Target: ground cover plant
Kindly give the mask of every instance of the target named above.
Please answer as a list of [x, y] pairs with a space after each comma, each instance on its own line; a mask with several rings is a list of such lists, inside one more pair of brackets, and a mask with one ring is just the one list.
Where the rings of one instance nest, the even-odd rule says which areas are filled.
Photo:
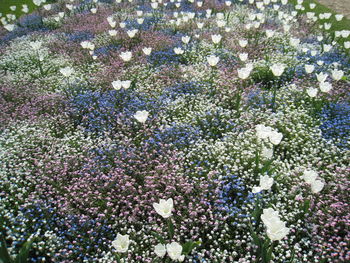
[[213, 262], [261, 263], [350, 262], [350, 223], [349, 191], [350, 161], [350, 83], [349, 31], [346, 18], [307, 1], [267, 0], [207, 1], [69, 0], [47, 1], [35, 0], [30, 4], [38, 10], [18, 17], [3, 15], [0, 39], [0, 262]]

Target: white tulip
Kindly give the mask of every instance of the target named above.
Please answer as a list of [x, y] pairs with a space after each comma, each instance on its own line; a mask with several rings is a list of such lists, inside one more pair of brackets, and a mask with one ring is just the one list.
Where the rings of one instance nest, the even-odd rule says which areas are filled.
[[267, 175], [263, 176], [260, 176], [260, 178], [259, 187], [253, 187], [253, 188], [252, 192], [255, 193], [261, 192], [263, 190], [269, 190], [272, 186], [274, 181], [275, 180]]
[[174, 53], [178, 55], [180, 55], [184, 53], [184, 50], [178, 47], [175, 47], [174, 49]]
[[183, 43], [188, 44], [190, 40], [190, 36], [183, 36], [181, 39]]
[[266, 232], [268, 237], [273, 241], [281, 240], [282, 239], [287, 236], [290, 230], [290, 229], [285, 226], [285, 222], [282, 221], [278, 219], [279, 220], [271, 220], [269, 223], [269, 225]]
[[315, 181], [311, 183], [311, 189], [313, 193], [317, 193], [321, 191], [323, 188], [325, 184], [320, 180], [315, 180]]
[[303, 178], [306, 183], [310, 184], [314, 182], [318, 176], [318, 173], [316, 171], [312, 170], [305, 170], [303, 174]]
[[183, 249], [181, 245], [180, 244], [176, 242], [172, 242], [172, 243], [166, 245], [167, 252], [169, 256], [172, 260], [179, 260], [181, 257], [182, 249]]
[[122, 60], [126, 62], [131, 60], [132, 56], [132, 52], [131, 51], [127, 51], [125, 52], [121, 52], [121, 54], [119, 55], [122, 59]]
[[337, 81], [341, 79], [344, 75], [344, 72], [342, 70], [338, 70], [336, 69], [332, 71], [332, 78]]
[[328, 82], [321, 82], [320, 84], [319, 82], [319, 87], [322, 92], [327, 93], [332, 89], [332, 84]]
[[162, 244], [159, 243], [159, 244], [154, 247], [154, 251], [157, 256], [162, 258], [163, 257], [165, 256], [166, 252], [166, 246]]
[[209, 64], [209, 65], [213, 67], [216, 66], [219, 61], [219, 57], [216, 57], [215, 55], [211, 55], [207, 57], [207, 61]]
[[223, 36], [216, 34], [218, 35], [212, 35], [211, 38], [214, 44], [217, 44], [221, 41], [222, 37]]
[[59, 70], [62, 75], [67, 78], [71, 76], [74, 72], [74, 69], [68, 66], [64, 68], [62, 68]]
[[270, 131], [269, 138], [270, 142], [275, 145], [281, 144], [280, 143], [283, 137], [283, 134], [276, 131], [272, 131], [271, 133]]
[[244, 62], [248, 59], [248, 53], [240, 53], [239, 56], [240, 60]]
[[145, 123], [148, 117], [149, 113], [148, 111], [144, 110], [142, 111], [138, 111], [134, 114], [134, 118], [141, 123]]
[[274, 75], [274, 76], [278, 77], [282, 75], [285, 69], [285, 65], [280, 63], [276, 63], [278, 64], [274, 64], [271, 66], [270, 67], [271, 70]]
[[116, 90], [120, 90], [122, 87], [122, 81], [118, 80], [117, 80], [115, 81], [114, 81], [111, 83], [114, 89]]
[[305, 64], [305, 67], [304, 65], [306, 73], [310, 74], [311, 73], [314, 71], [315, 67], [316, 66], [312, 65]]
[[118, 233], [117, 236], [116, 240], [112, 241], [112, 245], [116, 250], [119, 253], [123, 253], [127, 252], [130, 243], [129, 236], [130, 235], [122, 235]]
[[237, 70], [238, 74], [238, 76], [239, 78], [244, 80], [248, 78], [250, 76], [252, 69], [247, 67], [243, 68]]
[[317, 96], [318, 90], [317, 88], [308, 88], [306, 91], [309, 97], [313, 98]]
[[32, 48], [32, 49], [36, 51], [40, 50], [41, 46], [42, 46], [42, 42], [40, 41], [32, 41], [34, 42], [30, 42], [29, 44]]
[[328, 74], [322, 72], [317, 74], [316, 73], [317, 80], [320, 82], [325, 82], [328, 76]]
[[132, 30], [128, 30], [127, 33], [130, 38], [136, 37], [134, 36], [138, 33], [138, 29], [134, 29]]
[[343, 19], [344, 15], [340, 14], [336, 14], [335, 17], [337, 21], [341, 21]]
[[171, 198], [167, 199], [169, 200], [161, 199], [160, 199], [159, 203], [153, 203], [153, 206], [156, 212], [164, 218], [167, 218], [171, 216], [172, 215], [173, 205], [173, 199]]
[[152, 48], [150, 47], [147, 48], [148, 47], [143, 48], [142, 50], [145, 55], [150, 55], [152, 50]]

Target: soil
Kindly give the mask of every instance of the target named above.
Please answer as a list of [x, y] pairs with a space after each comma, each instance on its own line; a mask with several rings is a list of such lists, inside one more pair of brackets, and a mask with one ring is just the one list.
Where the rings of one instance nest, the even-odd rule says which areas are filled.
[[350, 19], [350, 0], [318, 0], [318, 2], [334, 10], [340, 14], [342, 14], [346, 16], [346, 17]]

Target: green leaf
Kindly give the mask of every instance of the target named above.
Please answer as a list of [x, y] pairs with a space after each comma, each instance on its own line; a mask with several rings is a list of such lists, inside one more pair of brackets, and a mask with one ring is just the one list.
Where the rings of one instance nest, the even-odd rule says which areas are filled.
[[115, 255], [117, 262], [117, 263], [121, 263], [121, 260], [119, 254], [116, 253]]
[[0, 260], [4, 263], [11, 263], [12, 261], [7, 249], [7, 246], [4, 238], [1, 233], [0, 236], [1, 234], [0, 239]]
[[310, 205], [310, 200], [305, 200], [303, 205], [303, 209], [304, 213], [307, 213], [309, 211]]
[[186, 242], [183, 246], [182, 244], [183, 249], [183, 253], [184, 255], [188, 255], [193, 249], [201, 244], [201, 242], [199, 241], [194, 241], [196, 242], [190, 241]]
[[172, 239], [174, 235], [174, 226], [171, 220], [171, 218], [168, 218], [168, 228], [169, 238]]
[[154, 231], [151, 231], [151, 234], [162, 244], [166, 244], [165, 239], [164, 241], [164, 237], [163, 239], [159, 234]]
[[29, 252], [32, 247], [32, 245], [34, 241], [34, 239], [30, 240], [29, 240], [24, 243], [21, 248], [18, 255], [17, 256], [14, 261], [16, 263], [27, 263], [28, 261]]
[[261, 240], [255, 232], [251, 223], [249, 221], [249, 226], [250, 230], [253, 240], [254, 244], [258, 246], [260, 249], [261, 247]]

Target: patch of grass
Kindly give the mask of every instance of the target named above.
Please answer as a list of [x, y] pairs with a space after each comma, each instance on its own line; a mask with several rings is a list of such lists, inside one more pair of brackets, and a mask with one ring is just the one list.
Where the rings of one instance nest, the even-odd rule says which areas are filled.
[[[322, 20], [318, 19], [316, 23], [320, 25], [324, 24], [325, 22], [327, 23], [331, 23], [332, 25], [330, 29], [326, 31], [331, 34], [331, 35], [334, 40], [335, 35], [335, 31], [348, 30], [350, 29], [350, 19], [347, 19], [344, 15], [344, 17], [341, 21], [337, 21], [334, 15], [338, 13], [330, 8], [325, 6], [318, 2], [313, 0], [305, 0], [303, 4], [302, 4], [305, 8], [306, 9], [302, 11], [300, 10], [296, 10], [300, 13], [314, 12], [317, 18], [319, 14], [324, 13], [332, 13], [332, 15], [330, 19], [326, 19]], [[349, 41], [350, 41], [350, 36], [346, 38], [339, 38], [335, 39], [340, 45], [340, 46], [344, 47], [344, 42]], [[316, 7], [313, 9], [310, 8], [310, 3], [315, 3]], [[297, 4], [297, 0], [290, 0], [289, 2], [295, 5]], [[349, 50], [348, 53], [350, 52]]]
[[[0, 13], [2, 13], [2, 17], [6, 16], [8, 14], [15, 14], [17, 18], [18, 17], [23, 14], [24, 14], [22, 10], [22, 5], [24, 4], [28, 5], [29, 11], [29, 13], [33, 11], [36, 7], [33, 3], [33, 1], [31, 0], [0, 0]], [[14, 11], [10, 10], [10, 6], [16, 6], [16, 10]]]

